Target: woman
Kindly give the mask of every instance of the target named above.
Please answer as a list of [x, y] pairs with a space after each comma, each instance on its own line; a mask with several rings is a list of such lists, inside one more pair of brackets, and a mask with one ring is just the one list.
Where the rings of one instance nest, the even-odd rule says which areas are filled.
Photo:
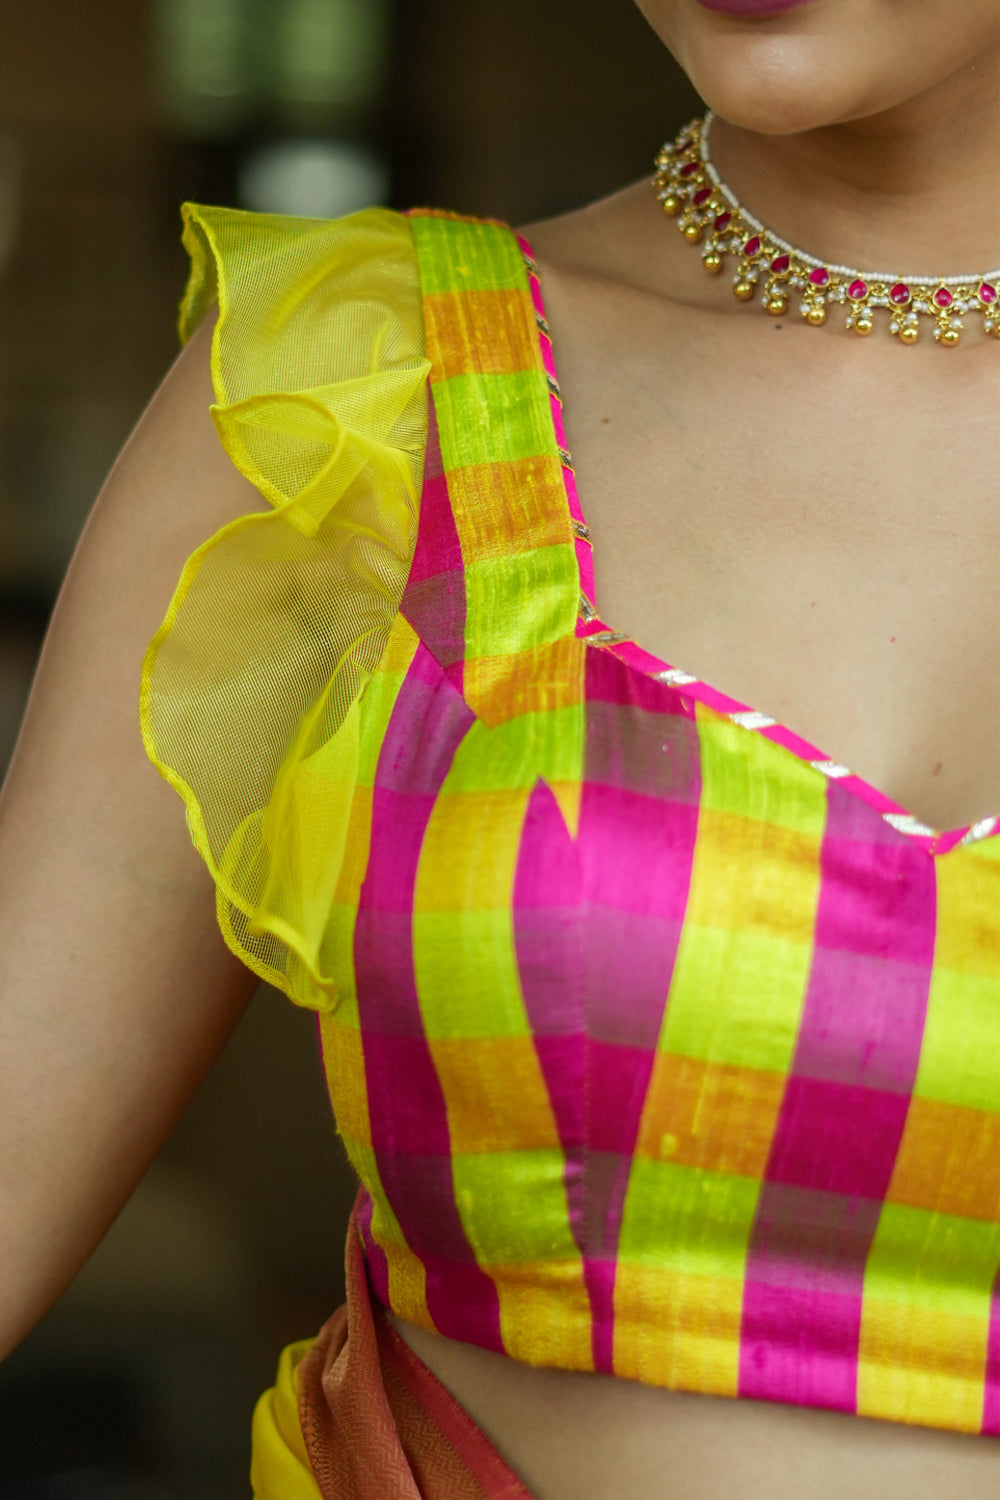
[[[10, 1348], [72, 1277], [177, 1119], [263, 974], [319, 1013], [337, 1123], [364, 1185], [348, 1245], [348, 1315], [289, 1352], [255, 1419], [254, 1487], [260, 1496], [532, 1494], [538, 1500], [715, 1496], [993, 1497], [1000, 1426], [997, 1173], [1000, 1094], [1000, 739], [997, 486], [1000, 26], [995, 0], [647, 0], [641, 8], [715, 114], [662, 155], [658, 179], [522, 233], [442, 216], [370, 214], [332, 227], [188, 208], [187, 344], [115, 466], [62, 589], [0, 813], [3, 1347]], [[137, 743], [133, 684], [153, 633], [142, 678], [145, 749], [187, 802], [189, 834]]]

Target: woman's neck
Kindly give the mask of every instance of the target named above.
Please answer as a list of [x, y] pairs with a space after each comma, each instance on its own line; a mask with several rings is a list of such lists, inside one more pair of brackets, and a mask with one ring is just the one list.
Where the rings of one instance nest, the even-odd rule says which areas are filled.
[[992, 52], [919, 97], [876, 116], [785, 136], [760, 135], [717, 118], [710, 137], [711, 156], [721, 177], [751, 213], [775, 233], [817, 256], [863, 269], [895, 269], [904, 274], [939, 276], [995, 270], [1000, 262], [1000, 52]]

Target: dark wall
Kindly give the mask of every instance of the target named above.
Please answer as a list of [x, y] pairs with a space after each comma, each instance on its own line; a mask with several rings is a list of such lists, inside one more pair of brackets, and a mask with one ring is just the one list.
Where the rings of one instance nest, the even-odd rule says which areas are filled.
[[438, 0], [434, 3], [399, 5], [394, 79], [398, 104], [393, 113], [401, 198], [521, 222], [578, 206], [652, 172], [652, 159], [661, 142], [698, 109], [698, 100], [687, 80], [629, 0], [476, 0]]

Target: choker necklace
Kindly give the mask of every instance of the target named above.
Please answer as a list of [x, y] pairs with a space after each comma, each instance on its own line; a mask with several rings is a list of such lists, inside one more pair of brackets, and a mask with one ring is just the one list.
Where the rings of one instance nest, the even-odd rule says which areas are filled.
[[749, 213], [720, 178], [709, 156], [709, 136], [714, 114], [709, 110], [702, 120], [695, 119], [659, 151], [654, 188], [665, 213], [678, 221], [678, 229], [691, 244], [703, 244], [702, 261], [708, 273], [721, 274], [728, 254], [736, 257], [738, 269], [733, 276], [733, 294], [743, 302], [758, 296], [767, 312], [781, 317], [798, 294], [800, 315], [811, 325], [822, 326], [834, 306], [843, 306], [847, 328], [864, 337], [874, 329], [876, 309], [885, 309], [889, 315], [889, 331], [907, 345], [916, 342], [927, 318], [934, 321], [934, 336], [945, 348], [959, 344], [964, 330], [963, 316], [970, 313], [982, 315], [984, 333], [1000, 338], [1000, 271], [979, 275], [932, 278], [862, 271], [821, 261], [774, 235]]

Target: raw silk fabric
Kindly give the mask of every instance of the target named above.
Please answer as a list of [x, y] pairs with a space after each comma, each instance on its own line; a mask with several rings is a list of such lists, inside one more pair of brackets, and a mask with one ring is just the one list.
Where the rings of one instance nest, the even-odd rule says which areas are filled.
[[[784, 1402], [969, 1433], [1000, 1434], [1000, 824], [936, 833], [795, 734], [619, 636], [598, 614], [590, 542], [565, 444], [558, 380], [531, 251], [504, 225], [437, 213], [366, 212], [333, 224], [186, 205], [193, 280], [183, 309], [185, 335], [217, 295], [215, 417], [228, 452], [273, 508], [226, 526], [192, 556], [143, 669], [142, 726], [149, 755], [185, 798], [191, 832], [217, 883], [220, 926], [234, 952], [297, 1003], [317, 1010], [336, 1124], [362, 1184], [360, 1230], [374, 1296], [411, 1323], [533, 1364], [606, 1372], [668, 1388]], [[670, 548], [667, 534], [627, 544]]]

